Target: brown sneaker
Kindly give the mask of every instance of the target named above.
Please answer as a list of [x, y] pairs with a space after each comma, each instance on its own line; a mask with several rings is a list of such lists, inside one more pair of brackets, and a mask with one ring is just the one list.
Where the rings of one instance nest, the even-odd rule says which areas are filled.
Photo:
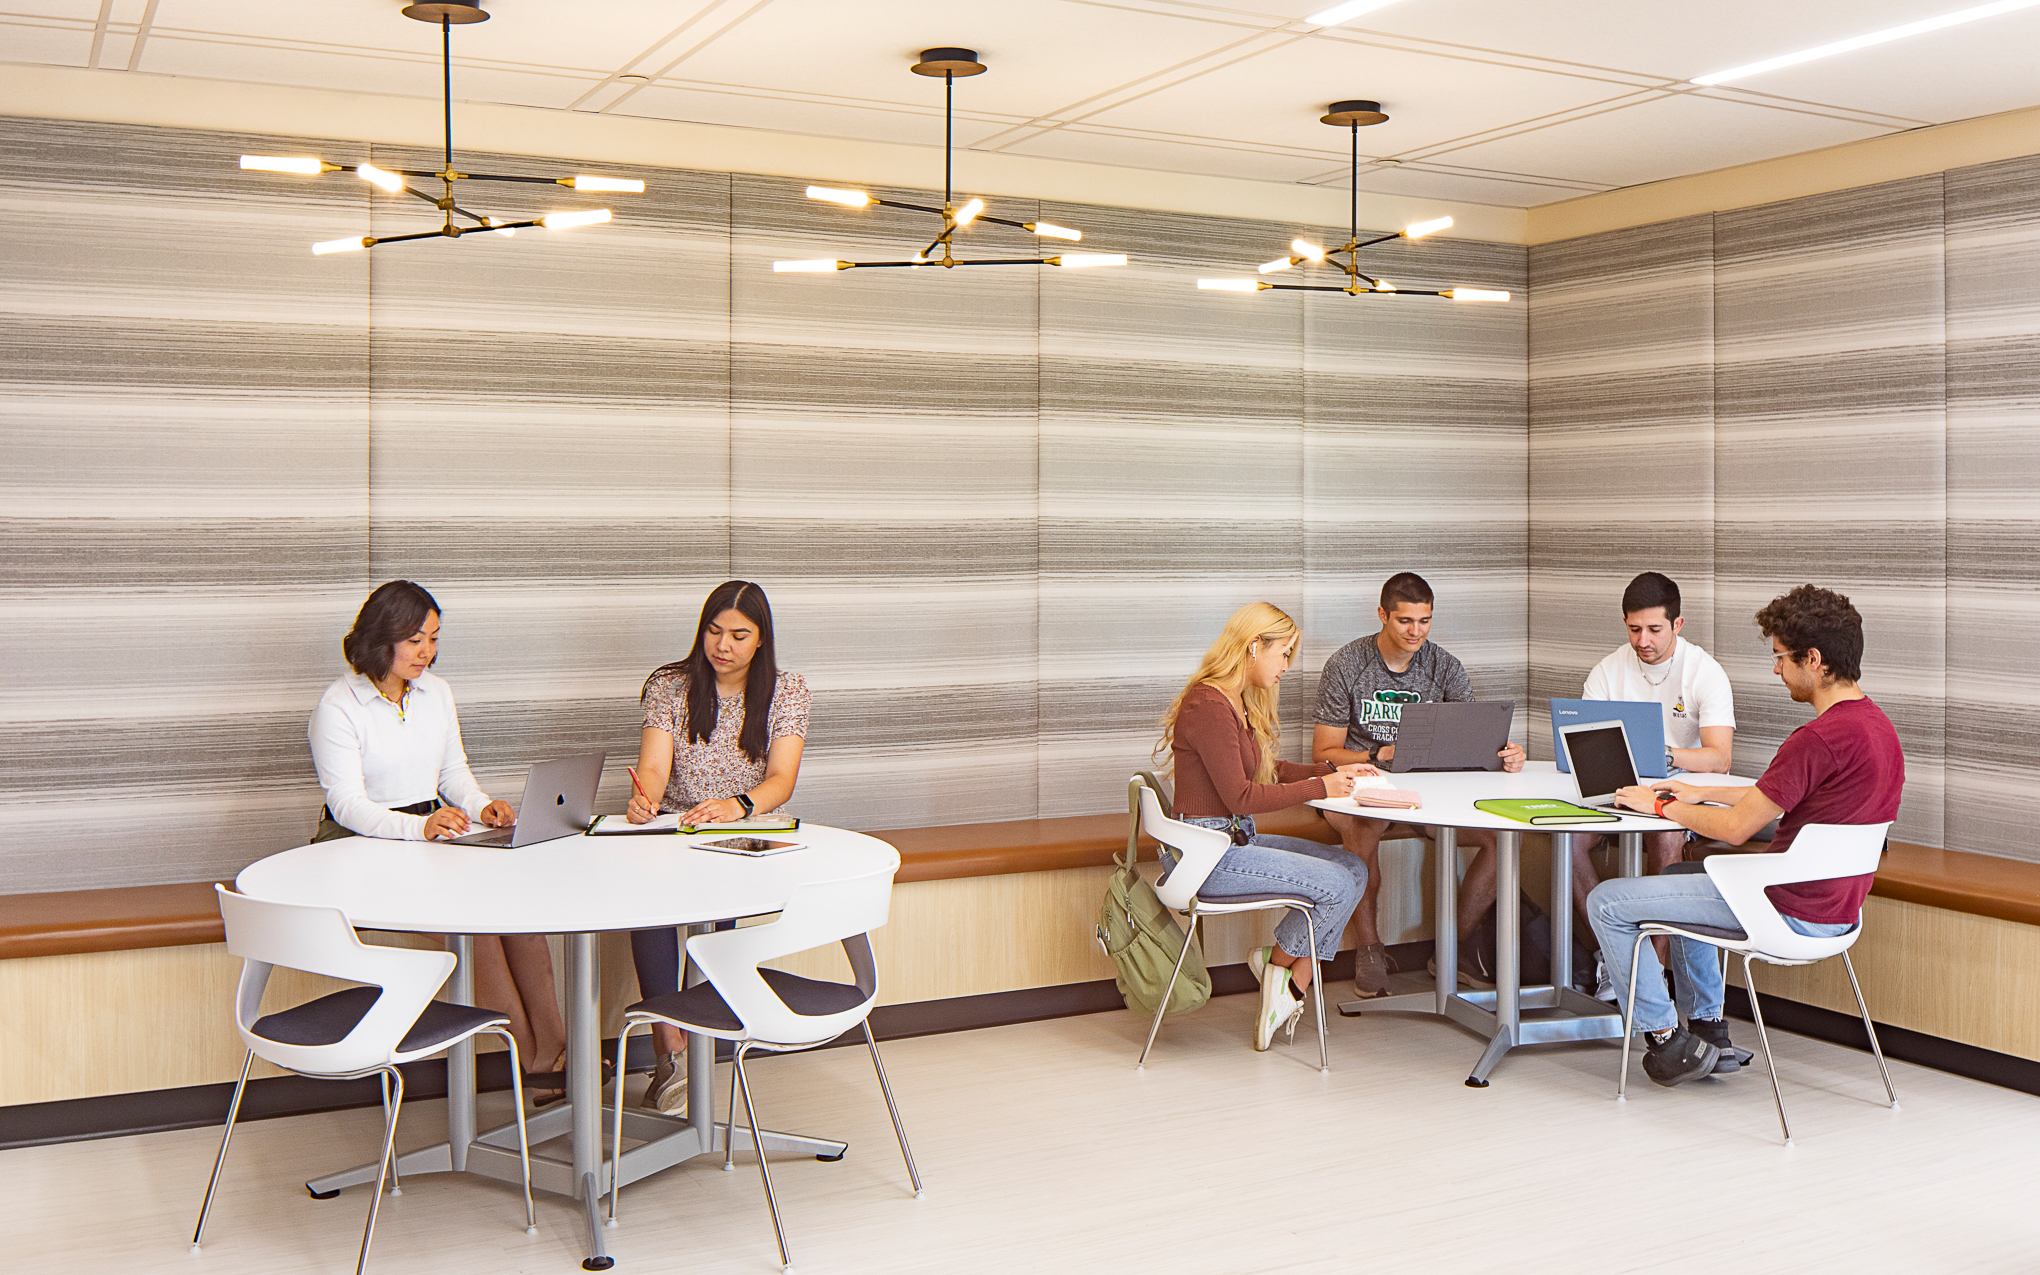
[[1390, 996], [1393, 991], [1391, 980], [1392, 968], [1384, 945], [1377, 943], [1355, 948], [1354, 985], [1357, 995], [1364, 1000]]

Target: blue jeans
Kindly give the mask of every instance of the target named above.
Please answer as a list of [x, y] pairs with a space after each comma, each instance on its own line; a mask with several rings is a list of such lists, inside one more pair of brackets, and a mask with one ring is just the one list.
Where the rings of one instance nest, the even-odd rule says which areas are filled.
[[[1367, 884], [1367, 868], [1358, 857], [1341, 849], [1305, 839], [1255, 833], [1251, 816], [1239, 821], [1251, 838], [1249, 844], [1232, 846], [1219, 860], [1198, 894], [1215, 902], [1238, 896], [1278, 894], [1311, 901], [1309, 925], [1295, 910], [1286, 910], [1275, 931], [1275, 941], [1287, 955], [1300, 956], [1309, 953], [1311, 929], [1315, 929], [1318, 959], [1323, 963], [1336, 957], [1340, 941]], [[1232, 822], [1223, 817], [1182, 817], [1182, 822], [1226, 831]], [[1174, 856], [1163, 846], [1164, 870], [1174, 867]]]
[[[1722, 1015], [1723, 983], [1718, 950], [1706, 944], [1672, 936], [1670, 949], [1679, 1001], [1676, 1011], [1666, 990], [1654, 943], [1635, 944], [1642, 922], [1661, 921], [1740, 929], [1740, 923], [1705, 872], [1672, 873], [1656, 876], [1605, 880], [1589, 894], [1587, 908], [1608, 972], [1623, 1005], [1627, 1004], [1632, 950], [1637, 953], [1635, 1020], [1636, 1031], [1658, 1031], [1678, 1026], [1680, 1013], [1687, 1019], [1718, 1019]], [[1848, 932], [1855, 924], [1819, 924], [1785, 916], [1786, 925], [1806, 936], [1831, 936]]]

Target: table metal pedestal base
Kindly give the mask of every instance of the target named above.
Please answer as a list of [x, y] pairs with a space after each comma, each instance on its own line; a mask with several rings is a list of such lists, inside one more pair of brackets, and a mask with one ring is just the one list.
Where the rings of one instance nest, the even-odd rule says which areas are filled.
[[[1553, 985], [1520, 986], [1520, 832], [1497, 832], [1497, 899], [1509, 906], [1497, 906], [1496, 989], [1481, 991], [1457, 991], [1457, 850], [1455, 829], [1441, 828], [1438, 833], [1435, 926], [1436, 985], [1433, 991], [1343, 1002], [1337, 1008], [1347, 1018], [1378, 1011], [1426, 1013], [1446, 1017], [1488, 1038], [1489, 1044], [1465, 1082], [1468, 1087], [1485, 1088], [1494, 1069], [1508, 1051], [1520, 1045], [1622, 1038], [1621, 1012], [1570, 987], [1572, 877], [1571, 844], [1565, 835], [1553, 836], [1552, 858]], [[1624, 875], [1636, 875], [1631, 865], [1640, 858], [1640, 834], [1621, 835]]]

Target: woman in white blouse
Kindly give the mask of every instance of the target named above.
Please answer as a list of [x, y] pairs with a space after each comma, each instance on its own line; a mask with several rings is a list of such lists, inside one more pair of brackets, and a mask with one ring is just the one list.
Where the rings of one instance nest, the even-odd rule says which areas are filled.
[[[758, 585], [745, 581], [728, 581], [711, 592], [703, 607], [689, 657], [654, 670], [642, 689], [643, 725], [634, 791], [626, 811], [630, 822], [644, 823], [662, 811], [681, 811], [685, 823], [727, 822], [777, 809], [792, 797], [807, 732], [811, 696], [801, 676], [778, 670], [769, 602]], [[677, 991], [680, 963], [676, 928], [633, 932], [633, 955], [643, 997]], [[685, 1111], [684, 1034], [655, 1025], [655, 1073], [643, 1103], [669, 1113]]]
[[[399, 840], [431, 840], [463, 835], [474, 821], [501, 827], [515, 820], [511, 806], [484, 793], [470, 771], [461, 737], [454, 699], [447, 682], [428, 671], [436, 658], [441, 611], [430, 593], [413, 582], [398, 580], [380, 585], [363, 605], [341, 647], [351, 670], [327, 687], [312, 717], [308, 732], [314, 764], [327, 800], [313, 842], [357, 835]], [[554, 988], [552, 961], [543, 935], [479, 936], [474, 936], [476, 1003], [509, 1015], [522, 1058], [553, 1065], [533, 1076], [540, 1105], [562, 1096], [556, 1075], [565, 1063], [566, 1035]]]

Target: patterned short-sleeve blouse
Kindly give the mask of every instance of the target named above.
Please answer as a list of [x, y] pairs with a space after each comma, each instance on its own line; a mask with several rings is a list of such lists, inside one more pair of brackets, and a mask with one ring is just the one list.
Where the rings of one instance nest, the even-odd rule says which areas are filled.
[[[731, 798], [756, 786], [766, 777], [766, 761], [747, 758], [740, 745], [745, 703], [744, 694], [718, 699], [717, 723], [707, 742], [690, 742], [686, 734], [687, 712], [684, 670], [655, 675], [643, 694], [644, 727], [666, 731], [674, 737], [674, 763], [661, 805], [662, 811], [684, 811], [703, 800]], [[785, 736], [807, 737], [811, 694], [800, 674], [781, 672], [777, 677], [768, 716], [768, 744]]]

